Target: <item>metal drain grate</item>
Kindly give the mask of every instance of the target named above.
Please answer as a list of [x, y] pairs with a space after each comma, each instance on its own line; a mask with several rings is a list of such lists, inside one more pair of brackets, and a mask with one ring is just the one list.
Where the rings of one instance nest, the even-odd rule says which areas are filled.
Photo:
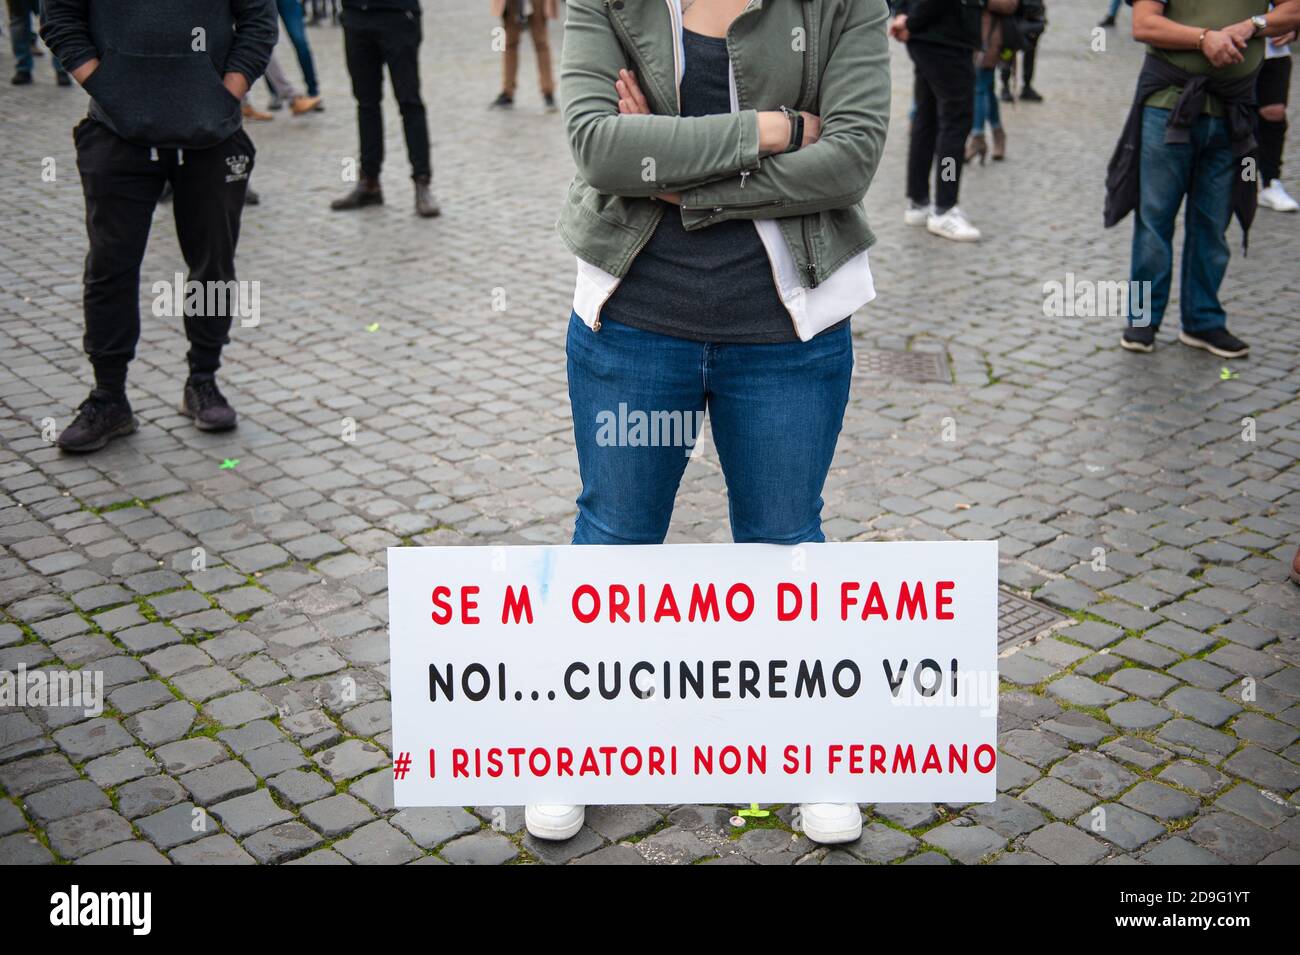
[[998, 652], [1001, 653], [1012, 647], [1025, 643], [1062, 620], [1067, 619], [1064, 615], [1042, 604], [1021, 597], [1004, 589], [999, 588], [999, 619]]
[[857, 349], [855, 353], [855, 377], [891, 381], [903, 381], [923, 383], [952, 383], [945, 353], [939, 352]]

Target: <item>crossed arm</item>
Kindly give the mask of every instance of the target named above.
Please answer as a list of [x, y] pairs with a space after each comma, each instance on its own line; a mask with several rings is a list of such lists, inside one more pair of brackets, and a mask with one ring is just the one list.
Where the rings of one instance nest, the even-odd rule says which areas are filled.
[[[1165, 3], [1160, 0], [1133, 0], [1133, 38], [1165, 50], [1199, 50], [1214, 67], [1221, 67], [1242, 61], [1247, 42], [1257, 34], [1249, 18], [1214, 31], [1179, 23], [1165, 16]], [[1279, 37], [1294, 33], [1300, 26], [1300, 0], [1278, 0], [1274, 8], [1265, 15], [1267, 26], [1261, 33], [1267, 37]]]
[[[608, 19], [594, 0], [571, 0], [566, 30], [563, 76], [570, 143], [580, 174], [594, 188], [607, 194], [644, 197], [678, 193], [688, 228], [706, 216], [712, 220], [753, 217], [757, 208], [763, 217], [795, 215], [852, 205], [862, 199], [878, 164], [887, 126], [890, 93], [885, 22], [889, 13], [884, 0], [848, 0], [838, 21], [823, 25], [838, 35], [820, 76], [820, 138], [795, 152], [781, 152], [789, 136], [788, 121], [777, 111], [773, 135], [764, 135], [764, 113], [751, 110], [691, 118], [646, 112], [619, 112], [631, 89], [620, 67], [626, 58]], [[646, 160], [652, 160], [653, 175], [645, 179]], [[659, 98], [667, 98], [669, 91], [655, 89]]]

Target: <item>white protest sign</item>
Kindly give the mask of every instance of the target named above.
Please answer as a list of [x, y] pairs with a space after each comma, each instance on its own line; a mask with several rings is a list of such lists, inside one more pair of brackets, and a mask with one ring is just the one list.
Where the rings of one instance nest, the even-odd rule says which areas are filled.
[[996, 799], [997, 547], [995, 542], [814, 543], [793, 547], [760, 544], [389, 548], [388, 552], [395, 801], [398, 806], [751, 802], [976, 802]]

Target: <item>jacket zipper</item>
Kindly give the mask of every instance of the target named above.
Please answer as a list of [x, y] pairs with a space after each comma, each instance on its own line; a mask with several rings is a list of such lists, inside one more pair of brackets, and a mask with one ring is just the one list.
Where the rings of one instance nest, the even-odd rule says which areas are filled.
[[[673, 0], [666, 0], [674, 30], [673, 46], [674, 76], [677, 104], [677, 115], [681, 114], [680, 71], [678, 52], [678, 40], [680, 36], [680, 29]], [[627, 263], [627, 268], [648, 242], [665, 213], [661, 203], [652, 222], [630, 254]], [[610, 10], [610, 0], [606, 0], [605, 4], [609, 16], [617, 32], [621, 35], [629, 50], [635, 49], [623, 26]], [[602, 326], [600, 315], [604, 305], [616, 290], [616, 285], [598, 304], [592, 326], [592, 332], [599, 332]], [[646, 65], [634, 52], [633, 56], [644, 70]]]

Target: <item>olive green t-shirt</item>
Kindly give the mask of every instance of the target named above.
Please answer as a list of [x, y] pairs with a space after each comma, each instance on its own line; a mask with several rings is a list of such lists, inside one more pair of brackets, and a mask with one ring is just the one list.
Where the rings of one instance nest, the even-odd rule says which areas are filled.
[[[1206, 29], [1218, 29], [1268, 12], [1271, 0], [1164, 0], [1165, 16], [1178, 23]], [[1229, 80], [1248, 75], [1259, 66], [1264, 56], [1265, 37], [1256, 37], [1249, 41], [1242, 62], [1216, 70], [1199, 50], [1165, 50], [1149, 47], [1152, 54], [1192, 74], [1203, 75], [1212, 74], [1221, 79]], [[1181, 93], [1181, 87], [1170, 86], [1148, 97], [1144, 105], [1173, 109]], [[1210, 94], [1205, 97], [1204, 112], [1214, 116], [1223, 116], [1223, 107], [1217, 97]]]

